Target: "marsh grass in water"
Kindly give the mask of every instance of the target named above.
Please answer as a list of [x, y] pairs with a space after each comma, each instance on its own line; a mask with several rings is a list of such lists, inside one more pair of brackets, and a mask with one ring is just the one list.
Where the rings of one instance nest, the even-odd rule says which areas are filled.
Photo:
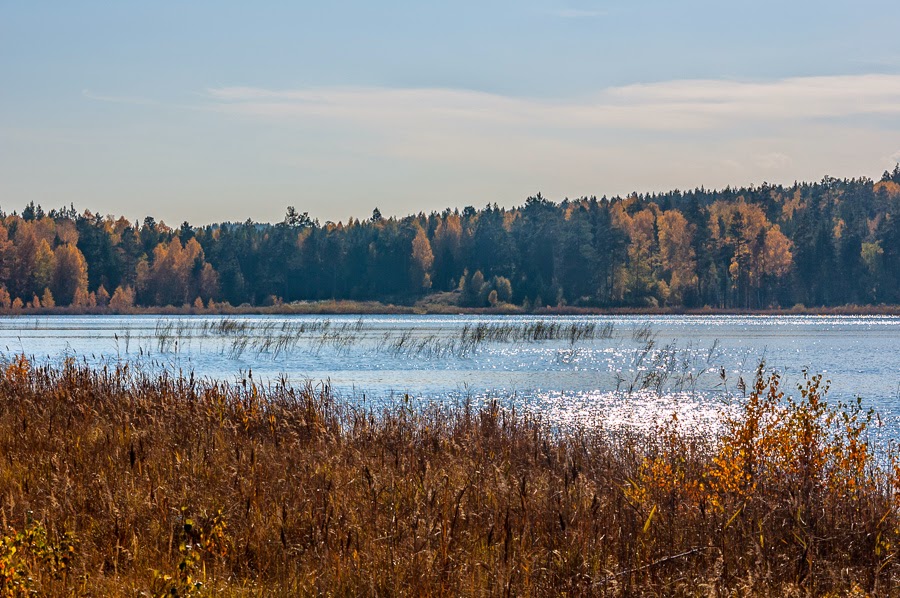
[[696, 435], [672, 419], [650, 432], [551, 429], [541, 419], [497, 404], [418, 404], [408, 399], [378, 410], [340, 402], [326, 386], [261, 385], [248, 375], [235, 384], [134, 371], [126, 365], [96, 369], [70, 361], [59, 367], [36, 367], [20, 356], [0, 369], [0, 594], [77, 595], [494, 595], [633, 595], [889, 593], [898, 584], [900, 469], [892, 446], [875, 447], [869, 435], [873, 415], [858, 404], [829, 405], [826, 382], [809, 375], [793, 399], [786, 397], [778, 375], [761, 368], [740, 409], [723, 414], [718, 434]]
[[[375, 332], [367, 327], [362, 317], [354, 322], [334, 322], [328, 318], [314, 321], [250, 321], [227, 318], [197, 322], [186, 320], [158, 319], [154, 332], [155, 345], [159, 353], [176, 352], [196, 339], [213, 338], [224, 339], [229, 342], [223, 349], [230, 357], [236, 359], [249, 352], [259, 357], [265, 355], [273, 358], [302, 348], [315, 352], [327, 348], [340, 352], [349, 350], [371, 340]], [[396, 355], [425, 358], [470, 357], [484, 344], [535, 343], [563, 340], [572, 345], [597, 339], [613, 338], [614, 327], [613, 323], [577, 322], [570, 323], [555, 321], [539, 320], [534, 322], [514, 323], [483, 322], [467, 324], [457, 333], [424, 332], [413, 328], [388, 331], [381, 334], [378, 342], [369, 348], [377, 352], [384, 351]]]
[[[669, 392], [694, 394], [701, 379], [711, 372], [720, 354], [720, 346], [717, 340], [704, 350], [692, 341], [682, 348], [674, 341], [659, 347], [654, 337], [644, 341], [633, 355], [626, 371], [630, 373], [628, 378], [622, 371], [616, 374], [616, 391], [628, 394], [640, 391], [651, 390], [658, 394]], [[724, 379], [720, 384], [722, 395], [728, 397]], [[646, 336], [641, 332], [641, 339]]]

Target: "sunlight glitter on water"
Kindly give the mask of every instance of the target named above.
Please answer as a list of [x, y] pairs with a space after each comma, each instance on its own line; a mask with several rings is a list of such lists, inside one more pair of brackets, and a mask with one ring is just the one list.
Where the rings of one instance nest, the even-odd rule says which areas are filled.
[[[601, 420], [605, 426], [653, 427], [676, 412], [685, 425], [707, 425], [728, 403], [728, 397], [741, 397], [740, 382], [750, 383], [760, 359], [784, 375], [784, 390], [791, 391], [802, 378], [802, 371], [825, 372], [833, 383], [829, 399], [849, 401], [860, 395], [892, 427], [900, 407], [900, 317], [878, 316], [370, 316], [202, 316], [173, 317], [137, 316], [0, 317], [0, 347], [7, 357], [20, 352], [51, 364], [73, 356], [93, 364], [127, 362], [151, 371], [164, 369], [230, 381], [252, 369], [256, 380], [286, 379], [295, 384], [328, 380], [336, 391], [350, 397], [365, 395], [369, 401], [389, 402], [406, 395], [426, 400], [447, 401], [459, 396], [496, 397], [563, 425], [588, 425]], [[591, 334], [572, 341], [569, 331]]]
[[673, 393], [661, 395], [648, 390], [629, 393], [600, 391], [571, 394], [557, 392], [537, 394], [527, 403], [525, 410], [530, 413], [539, 414], [544, 421], [555, 427], [569, 428], [652, 431], [676, 418], [679, 429], [696, 432], [708, 432], [718, 428], [721, 423], [723, 415], [734, 411], [734, 406], [720, 400], [703, 399], [691, 393]]

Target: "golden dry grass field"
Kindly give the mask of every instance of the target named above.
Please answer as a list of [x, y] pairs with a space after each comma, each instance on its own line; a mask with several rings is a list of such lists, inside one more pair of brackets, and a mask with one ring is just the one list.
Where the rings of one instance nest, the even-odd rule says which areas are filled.
[[825, 382], [811, 376], [794, 399], [783, 397], [779, 377], [762, 371], [740, 413], [723, 417], [720, 433], [702, 438], [685, 434], [673, 420], [650, 434], [550, 430], [541, 422], [493, 404], [477, 409], [467, 405], [415, 407], [405, 402], [375, 413], [335, 399], [326, 387], [262, 386], [249, 379], [237, 385], [112, 369], [93, 369], [71, 361], [56, 368], [36, 367], [21, 357], [4, 365], [0, 378], [0, 594], [64, 596], [527, 595], [883, 595], [897, 592], [900, 477], [888, 446], [877, 449], [869, 440], [871, 414], [855, 406], [827, 406]]

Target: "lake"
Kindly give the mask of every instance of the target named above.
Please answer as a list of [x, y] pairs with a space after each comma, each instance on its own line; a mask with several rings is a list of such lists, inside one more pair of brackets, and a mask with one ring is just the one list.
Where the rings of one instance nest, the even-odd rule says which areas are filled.
[[329, 384], [338, 395], [373, 407], [386, 401], [484, 401], [494, 399], [541, 415], [556, 424], [651, 426], [676, 411], [682, 421], [703, 425], [743, 396], [761, 359], [784, 375], [788, 392], [802, 380], [804, 368], [832, 380], [830, 400], [849, 401], [861, 396], [865, 405], [874, 407], [889, 427], [900, 417], [900, 317], [876, 316], [398, 316], [141, 316], [24, 316], [0, 318], [0, 347], [8, 357], [22, 352], [40, 362], [58, 362], [70, 356], [96, 365], [127, 362], [146, 371], [162, 370], [235, 381], [250, 375], [257, 381], [274, 381], [283, 377], [295, 384]]

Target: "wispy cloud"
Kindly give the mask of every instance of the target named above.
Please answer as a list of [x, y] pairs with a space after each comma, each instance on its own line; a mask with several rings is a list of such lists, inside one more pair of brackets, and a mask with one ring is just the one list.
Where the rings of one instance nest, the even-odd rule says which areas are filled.
[[[900, 75], [861, 75], [855, 76], [791, 78], [768, 81], [693, 80], [611, 87], [581, 98], [533, 98], [457, 89], [431, 88], [338, 87], [283, 89], [227, 87], [206, 90], [202, 109], [227, 116], [242, 126], [234, 129], [239, 145], [266, 137], [265, 152], [299, 157], [296, 166], [351, 195], [358, 187], [377, 188], [380, 180], [386, 189], [407, 188], [411, 202], [420, 197], [421, 185], [433, 190], [435, 204], [457, 204], [460, 197], [511, 198], [540, 189], [551, 196], [657, 190], [698, 185], [716, 186], [778, 180], [815, 179], [824, 175], [855, 176], [878, 168], [895, 151], [900, 119]], [[388, 206], [393, 196], [385, 189], [381, 202]], [[323, 183], [322, 192], [335, 190]]]
[[789, 156], [780, 152], [770, 152], [756, 157], [756, 164], [762, 169], [766, 171], [773, 171], [784, 170], [790, 167], [793, 163], [793, 159]]
[[790, 78], [766, 82], [717, 81], [711, 80], [677, 81], [619, 87], [610, 90], [610, 95], [639, 108], [670, 106], [682, 114], [704, 115], [710, 118], [747, 119], [837, 118], [858, 115], [900, 115], [900, 75], [863, 75]]
[[113, 103], [139, 105], [150, 105], [157, 104], [157, 101], [147, 98], [132, 96], [123, 96], [100, 94], [84, 88], [82, 91], [82, 96], [88, 99], [104, 102]]
[[195, 196], [226, 197], [236, 206], [265, 205], [275, 213], [301, 195], [306, 209], [322, 218], [338, 219], [379, 206], [388, 214], [498, 201], [510, 205], [539, 190], [551, 198], [688, 188], [818, 179], [824, 176], [878, 176], [900, 158], [900, 75], [861, 75], [838, 77], [807, 77], [762, 81], [694, 80], [609, 87], [581, 97], [538, 98], [447, 88], [330, 87], [283, 89], [237, 86], [198, 90], [188, 105], [153, 102], [147, 98], [83, 91], [84, 101], [166, 106], [156, 120], [124, 129], [87, 123], [79, 130], [3, 131], [22, 167], [35, 169], [51, 147], [60, 163], [84, 165], [70, 176], [87, 186], [112, 169], [120, 172], [121, 185], [107, 197], [114, 203], [135, 176], [154, 181], [142, 197], [171, 197], [171, 213], [182, 213]]
[[673, 131], [708, 130], [764, 123], [795, 122], [822, 119], [846, 119], [864, 116], [900, 116], [900, 75], [858, 75], [850, 76], [790, 78], [765, 82], [705, 80], [675, 81], [608, 88], [590, 97], [577, 100], [551, 100], [517, 97], [466, 90], [433, 88], [320, 88], [285, 90], [239, 87], [208, 89], [209, 108], [226, 112], [276, 119], [297, 119], [308, 118], [346, 120], [378, 127], [448, 123], [534, 128], [539, 127]]

